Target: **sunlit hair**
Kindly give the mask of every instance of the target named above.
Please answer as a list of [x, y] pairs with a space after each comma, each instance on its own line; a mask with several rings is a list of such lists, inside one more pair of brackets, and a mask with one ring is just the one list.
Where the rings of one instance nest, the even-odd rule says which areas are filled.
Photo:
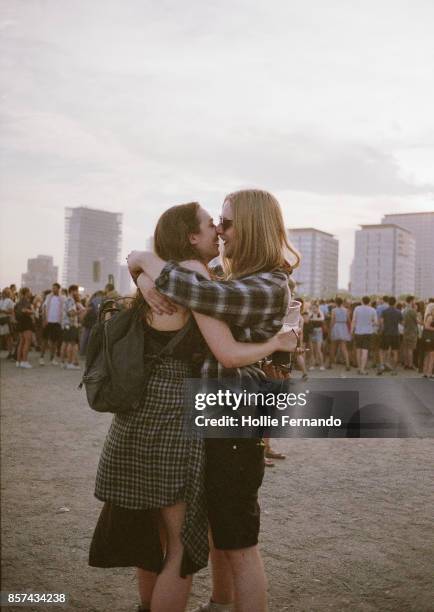
[[[200, 208], [200, 204], [196, 202], [193, 202], [174, 206], [166, 210], [158, 220], [154, 234], [154, 251], [156, 255], [165, 261], [171, 260], [177, 262], [190, 259], [200, 259], [198, 252], [194, 246], [190, 243], [190, 235], [196, 233], [200, 233], [200, 224], [198, 214]], [[133, 305], [142, 316], [146, 316], [149, 322], [151, 316], [150, 309], [139, 290], [137, 290]]]
[[234, 278], [262, 271], [269, 271], [279, 268], [283, 268], [290, 271], [299, 265], [300, 257], [298, 253], [290, 243], [287, 236], [280, 206], [276, 198], [268, 192], [254, 189], [236, 191], [226, 196], [225, 201], [229, 201], [233, 210], [234, 244], [231, 258], [222, 257], [225, 273], [228, 278]]
[[428, 303], [426, 306], [426, 307], [424, 315], [424, 324], [426, 324], [429, 316], [430, 316], [434, 318], [434, 303]]

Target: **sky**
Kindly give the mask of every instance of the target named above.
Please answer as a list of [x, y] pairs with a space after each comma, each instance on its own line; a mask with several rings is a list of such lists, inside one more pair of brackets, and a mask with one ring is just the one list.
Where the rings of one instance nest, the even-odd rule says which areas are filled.
[[432, 34], [434, 7], [432, 0], [221, 0], [217, 1], [117, 0], [2, 0], [0, 13], [1, 123], [0, 154], [0, 286], [20, 281], [28, 258], [49, 254], [62, 271], [64, 244], [64, 207], [85, 206], [123, 213], [123, 258], [130, 250], [144, 247], [161, 212], [171, 205], [196, 200], [217, 217], [225, 194], [240, 188], [259, 187], [271, 191], [280, 201], [287, 227], [312, 226], [335, 235], [340, 242], [339, 287], [346, 287], [354, 248], [354, 233], [360, 224], [380, 222], [384, 213], [434, 211], [434, 38]]

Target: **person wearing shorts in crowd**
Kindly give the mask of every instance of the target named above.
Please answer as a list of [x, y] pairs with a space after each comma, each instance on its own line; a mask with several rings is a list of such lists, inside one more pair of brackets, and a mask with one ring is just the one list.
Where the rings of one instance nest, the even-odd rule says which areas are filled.
[[79, 289], [78, 285], [71, 285], [68, 289], [68, 296], [64, 304], [63, 315], [63, 341], [65, 345], [66, 364], [65, 368], [69, 370], [72, 369], [80, 369], [80, 366], [76, 363], [78, 356], [79, 330], [79, 311], [81, 311], [79, 300]]
[[351, 330], [355, 337], [356, 353], [358, 369], [358, 374], [363, 375], [369, 374], [366, 369], [369, 351], [373, 346], [372, 340], [378, 324], [377, 314], [375, 309], [370, 306], [370, 299], [367, 295], [362, 298], [362, 304], [357, 306], [354, 310], [352, 322], [351, 326]]
[[[52, 291], [47, 296], [42, 306], [43, 328], [43, 339], [47, 340], [50, 353], [50, 364], [55, 366], [59, 365], [55, 358], [59, 342], [62, 340], [62, 326], [65, 297], [60, 294], [61, 286], [57, 283], [52, 284]], [[45, 366], [44, 354], [41, 353], [39, 364]]]
[[[399, 336], [399, 325], [402, 321], [402, 314], [395, 306], [396, 300], [393, 296], [389, 298], [389, 307], [382, 310], [380, 316], [380, 329], [382, 333], [380, 348], [380, 364], [377, 374], [381, 375], [386, 369], [390, 370], [392, 375], [397, 375], [397, 370], [400, 334]], [[390, 348], [391, 354], [391, 365], [386, 364], [385, 359]]]
[[414, 370], [418, 369], [414, 365], [414, 353], [417, 347], [418, 333], [418, 317], [415, 300], [414, 296], [408, 296], [406, 299], [406, 307], [402, 313], [403, 315], [403, 347], [404, 369], [409, 370]]

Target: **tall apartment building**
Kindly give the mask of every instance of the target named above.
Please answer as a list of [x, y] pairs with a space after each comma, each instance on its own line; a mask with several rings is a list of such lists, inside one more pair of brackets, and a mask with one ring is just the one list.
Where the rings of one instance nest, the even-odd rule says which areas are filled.
[[398, 296], [405, 294], [414, 294], [415, 288], [414, 268], [415, 264], [415, 241], [411, 233], [396, 224], [361, 225], [361, 230], [356, 231], [355, 240], [355, 253], [351, 268], [351, 279], [350, 290], [352, 295], [359, 297], [366, 295], [384, 294]]
[[336, 295], [338, 284], [338, 251], [339, 247], [338, 240], [334, 238], [332, 234], [312, 228], [289, 228], [288, 233], [289, 240], [301, 254], [301, 264], [293, 273], [292, 278], [297, 282], [297, 294], [317, 298], [328, 298]]
[[415, 260], [415, 294], [419, 297], [426, 299], [434, 296], [434, 211], [429, 212], [386, 214], [382, 220], [383, 224], [393, 223], [411, 232], [415, 240], [416, 245]]
[[63, 280], [65, 286], [75, 283], [83, 287], [87, 294], [103, 288], [107, 282], [114, 282], [115, 286], [119, 286], [120, 267], [119, 262], [121, 245], [122, 223], [122, 214], [93, 209], [85, 207], [65, 208], [65, 250]]
[[22, 287], [29, 287], [33, 293], [40, 293], [47, 289], [51, 289], [52, 284], [58, 280], [58, 267], [53, 265], [53, 257], [46, 255], [39, 255], [35, 258], [29, 259], [27, 261], [27, 272], [22, 274]]

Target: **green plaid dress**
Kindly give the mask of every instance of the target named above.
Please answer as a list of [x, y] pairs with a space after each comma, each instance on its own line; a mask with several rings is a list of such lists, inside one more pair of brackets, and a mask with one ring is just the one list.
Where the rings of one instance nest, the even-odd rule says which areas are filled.
[[[193, 375], [191, 362], [184, 360], [197, 348], [191, 338], [186, 337], [176, 350], [174, 356], [163, 357], [155, 366], [148, 383], [145, 399], [140, 409], [130, 413], [115, 415], [105, 442], [97, 471], [95, 495], [99, 500], [111, 502], [119, 507], [134, 510], [159, 508], [172, 505], [185, 500], [187, 507], [182, 533], [182, 539], [186, 553], [198, 568], [206, 566], [208, 557], [207, 515], [204, 491], [204, 473], [205, 461], [204, 444], [201, 439], [184, 435], [184, 380]], [[155, 332], [146, 346], [150, 353], [157, 352], [162, 346], [155, 346]]]

